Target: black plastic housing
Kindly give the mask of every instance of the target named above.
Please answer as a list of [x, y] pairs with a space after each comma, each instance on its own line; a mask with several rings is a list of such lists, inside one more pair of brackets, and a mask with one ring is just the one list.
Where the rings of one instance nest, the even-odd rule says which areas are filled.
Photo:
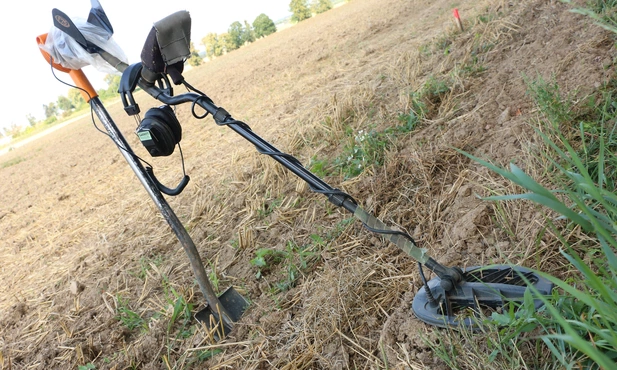
[[[465, 315], [465, 310], [469, 310], [473, 313], [478, 313], [484, 308], [494, 309], [501, 307], [512, 301], [522, 302], [526, 290], [529, 289], [528, 283], [533, 285], [541, 295], [550, 295], [554, 284], [530, 270], [519, 266], [503, 265], [484, 267], [470, 267], [464, 270], [464, 280], [448, 292], [443, 289], [441, 279], [437, 277], [427, 283], [433, 297], [429, 296], [424, 288], [418, 291], [412, 303], [412, 309], [416, 317], [428, 324], [440, 327], [456, 327], [460, 326], [475, 327], [478, 323], [472, 315]], [[534, 305], [537, 310], [544, 304], [540, 299], [534, 299]]]

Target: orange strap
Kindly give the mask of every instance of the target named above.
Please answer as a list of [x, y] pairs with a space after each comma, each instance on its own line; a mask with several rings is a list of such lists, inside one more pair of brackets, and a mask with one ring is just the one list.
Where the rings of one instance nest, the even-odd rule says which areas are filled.
[[[68, 73], [75, 85], [84, 90], [80, 90], [82, 97], [88, 102], [94, 97], [98, 96], [96, 91], [87, 78], [81, 69], [75, 70], [66, 68], [57, 63], [53, 61], [53, 59], [47, 52], [40, 48], [39, 49], [47, 62], [47, 63], [51, 63], [54, 68], [62, 72]], [[37, 44], [40, 45], [44, 45], [46, 41], [48, 34], [42, 34], [36, 38]]]

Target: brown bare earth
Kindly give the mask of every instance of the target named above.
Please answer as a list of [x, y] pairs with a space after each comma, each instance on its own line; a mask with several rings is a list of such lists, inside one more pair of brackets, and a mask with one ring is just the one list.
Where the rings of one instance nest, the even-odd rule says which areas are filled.
[[[252, 303], [227, 340], [215, 344], [191, 316], [205, 304], [182, 248], [113, 143], [86, 118], [0, 157], [0, 368], [5, 369], [67, 369], [92, 364], [97, 369], [273, 369], [447, 369], [426, 343], [441, 331], [420, 322], [410, 310], [411, 301], [421, 285], [415, 262], [404, 253], [363, 228], [276, 163], [227, 128], [193, 118], [187, 105], [176, 111], [184, 129], [182, 147], [191, 181], [184, 193], [168, 200], [190, 233], [219, 292], [233, 285]], [[505, 181], [456, 151], [456, 147], [504, 165], [512, 160], [525, 169], [536, 141], [533, 129], [535, 106], [526, 92], [525, 77], [555, 79], [568, 95], [581, 96], [613, 77], [614, 42], [610, 35], [558, 2], [534, 0], [511, 1], [489, 0], [457, 3], [441, 0], [355, 0], [187, 72], [185, 78], [271, 143], [307, 165], [329, 160], [324, 180], [348, 192], [368, 210], [388, 224], [407, 230], [440, 262], [461, 267], [509, 261], [561, 275], [558, 251], [533, 258], [551, 236], [540, 234], [542, 209], [523, 203], [493, 204], [478, 197], [517, 191]], [[413, 94], [432, 79], [448, 81], [449, 90], [427, 101], [427, 115], [416, 130], [391, 138], [383, 164], [367, 168], [361, 175], [346, 179], [335, 170], [334, 162], [359, 133], [401, 125], [399, 117], [413, 110]], [[163, 159], [150, 158], [132, 133], [136, 123], [116, 104], [108, 106], [110, 113], [137, 153], [154, 165], [158, 176], [167, 185], [178, 181], [182, 175], [179, 154]], [[261, 270], [251, 262], [262, 247], [276, 251]], [[457, 30], [452, 20], [452, 7], [458, 7], [465, 21], [465, 31]], [[143, 111], [159, 104], [141, 92], [136, 96]], [[136, 327], [126, 325], [131, 316]]]

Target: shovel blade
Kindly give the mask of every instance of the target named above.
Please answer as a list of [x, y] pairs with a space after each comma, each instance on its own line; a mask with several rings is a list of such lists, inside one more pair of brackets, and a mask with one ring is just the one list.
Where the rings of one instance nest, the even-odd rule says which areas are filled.
[[[195, 314], [196, 320], [204, 324], [210, 331], [214, 333], [214, 337], [216, 341], [224, 338], [231, 332], [232, 328], [226, 324], [221, 320], [218, 312], [214, 312], [209, 304], [206, 307]], [[228, 312], [233, 322], [237, 322], [241, 317], [249, 304], [247, 300], [232, 287], [228, 287], [218, 298], [221, 304]]]

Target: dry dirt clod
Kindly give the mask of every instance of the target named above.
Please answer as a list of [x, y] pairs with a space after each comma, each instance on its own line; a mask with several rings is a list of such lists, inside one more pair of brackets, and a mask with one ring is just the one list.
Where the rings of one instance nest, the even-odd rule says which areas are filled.
[[498, 119], [498, 124], [501, 125], [502, 125], [510, 119], [510, 107], [507, 107], [500, 115]]
[[69, 292], [70, 290], [71, 294], [76, 295], [83, 291], [85, 287], [84, 285], [74, 280], [70, 282], [69, 288]]

